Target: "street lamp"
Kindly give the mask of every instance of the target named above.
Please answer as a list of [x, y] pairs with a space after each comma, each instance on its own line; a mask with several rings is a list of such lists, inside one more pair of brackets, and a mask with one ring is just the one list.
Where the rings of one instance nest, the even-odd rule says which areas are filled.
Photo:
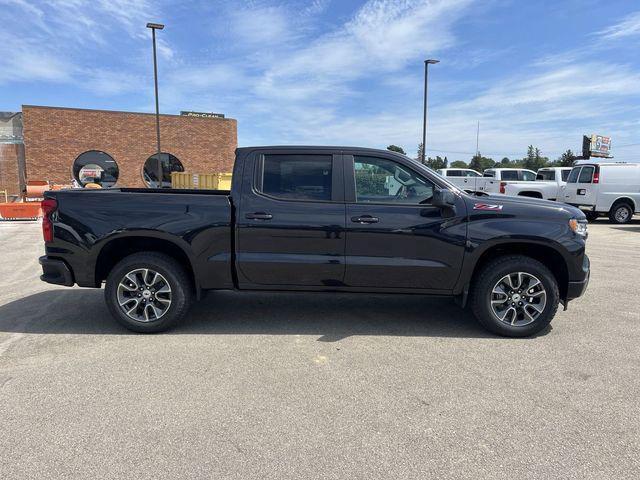
[[427, 113], [427, 99], [428, 77], [428, 64], [435, 64], [439, 63], [439, 60], [432, 59], [428, 59], [424, 61], [425, 66], [424, 85], [424, 96], [423, 119], [422, 147], [423, 146], [421, 162], [425, 164], [426, 146], [426, 135]]
[[152, 29], [153, 56], [154, 72], [155, 96], [156, 118], [157, 151], [158, 173], [157, 171], [158, 179], [158, 188], [162, 188], [162, 173], [161, 154], [160, 131], [159, 106], [158, 93], [157, 57], [156, 50], [156, 30], [161, 30], [164, 28], [164, 24], [153, 23], [147, 23], [146, 27]]

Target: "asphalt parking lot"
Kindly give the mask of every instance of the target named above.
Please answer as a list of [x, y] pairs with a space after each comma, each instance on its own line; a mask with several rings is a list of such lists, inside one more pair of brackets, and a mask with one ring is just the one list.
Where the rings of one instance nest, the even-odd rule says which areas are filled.
[[43, 250], [39, 223], [0, 223], [0, 478], [326, 478], [564, 478], [640, 478], [640, 300], [640, 220], [628, 226], [612, 226], [603, 220], [591, 225], [588, 249], [593, 273], [587, 295], [571, 303], [569, 311], [559, 312], [548, 332], [531, 339], [504, 339], [486, 334], [470, 315], [447, 300], [416, 297], [360, 296], [317, 294], [257, 294], [213, 293], [193, 309], [189, 321], [170, 333], [148, 336], [131, 334], [110, 319], [100, 290], [58, 287], [40, 283], [37, 259]]

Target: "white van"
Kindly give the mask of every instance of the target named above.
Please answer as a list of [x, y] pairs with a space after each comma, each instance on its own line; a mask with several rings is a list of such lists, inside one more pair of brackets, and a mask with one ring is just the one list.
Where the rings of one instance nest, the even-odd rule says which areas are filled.
[[611, 222], [621, 224], [630, 222], [634, 213], [638, 213], [640, 208], [640, 164], [628, 163], [587, 163], [579, 162], [570, 173], [564, 190], [564, 201], [585, 211], [589, 220], [593, 220], [601, 215], [607, 214]]

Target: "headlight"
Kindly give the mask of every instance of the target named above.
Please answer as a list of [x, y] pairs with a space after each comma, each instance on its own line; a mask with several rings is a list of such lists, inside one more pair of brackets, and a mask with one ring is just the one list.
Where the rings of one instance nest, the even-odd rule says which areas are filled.
[[569, 226], [572, 231], [581, 236], [586, 237], [588, 233], [588, 225], [587, 221], [583, 220], [571, 219], [569, 222]]

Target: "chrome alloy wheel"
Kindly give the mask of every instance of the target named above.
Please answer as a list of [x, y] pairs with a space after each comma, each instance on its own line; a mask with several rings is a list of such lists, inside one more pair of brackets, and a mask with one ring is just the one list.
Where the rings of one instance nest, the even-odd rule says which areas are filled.
[[117, 292], [118, 304], [128, 317], [136, 321], [146, 323], [158, 320], [167, 312], [171, 304], [172, 298], [171, 287], [163, 275], [151, 269], [142, 268], [131, 271], [124, 276], [118, 285]]
[[547, 293], [542, 283], [537, 277], [525, 272], [515, 272], [504, 276], [494, 286], [491, 293], [491, 309], [496, 318], [502, 322], [515, 326], [525, 326], [535, 321], [542, 313], [546, 305]]

